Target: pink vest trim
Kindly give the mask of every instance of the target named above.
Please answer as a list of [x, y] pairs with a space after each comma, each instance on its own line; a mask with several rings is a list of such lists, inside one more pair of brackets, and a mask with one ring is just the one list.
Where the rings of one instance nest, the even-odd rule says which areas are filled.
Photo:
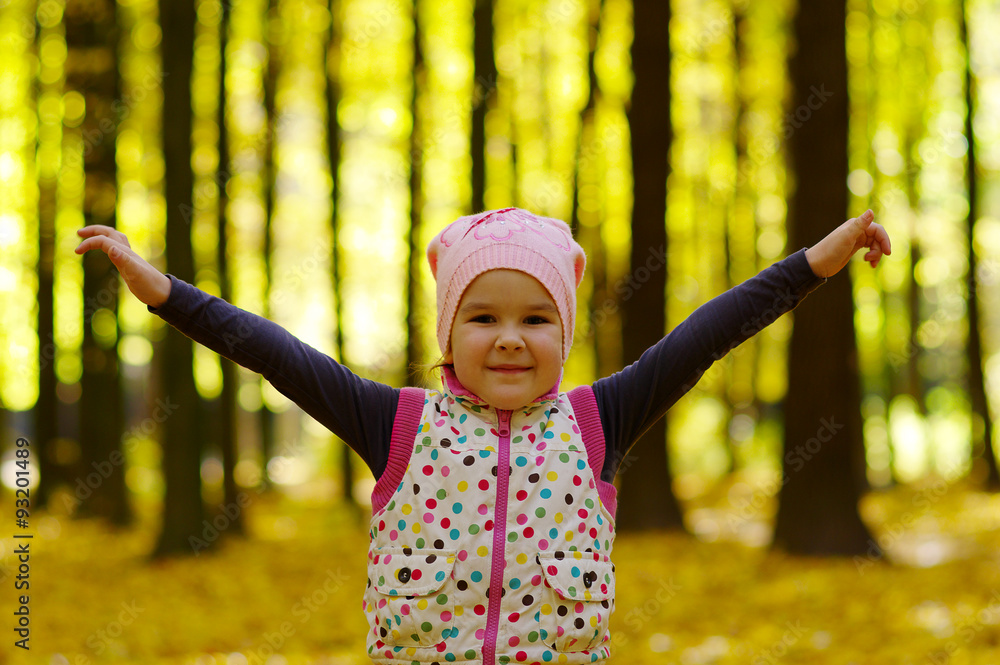
[[[393, 425], [389, 454], [385, 469], [378, 480], [372, 493], [372, 514], [378, 513], [386, 505], [402, 480], [410, 459], [417, 429], [425, 400], [425, 390], [420, 388], [402, 388]], [[599, 412], [591, 386], [581, 386], [567, 393], [579, 426], [591, 468], [598, 486], [599, 497], [612, 515], [616, 515], [617, 503], [617, 487], [599, 478], [604, 464], [606, 445]]]
[[420, 388], [402, 388], [393, 425], [388, 458], [385, 469], [379, 478], [372, 493], [372, 514], [378, 513], [387, 504], [402, 480], [410, 459], [425, 400], [425, 390]]
[[598, 486], [598, 494], [612, 516], [616, 516], [617, 500], [617, 488], [611, 483], [601, 480], [601, 474], [604, 464], [606, 444], [599, 411], [593, 391], [590, 386], [581, 386], [568, 392], [568, 397], [573, 408], [573, 412], [579, 425], [591, 468]]

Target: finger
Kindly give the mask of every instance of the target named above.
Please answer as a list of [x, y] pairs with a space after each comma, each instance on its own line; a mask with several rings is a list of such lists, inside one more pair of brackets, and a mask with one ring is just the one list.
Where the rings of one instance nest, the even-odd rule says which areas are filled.
[[871, 225], [874, 219], [874, 215], [873, 210], [869, 209], [864, 213], [856, 218], [861, 228], [867, 232], [869, 225]]
[[883, 253], [880, 245], [877, 244], [872, 247], [870, 251], [865, 254], [864, 260], [870, 263], [873, 268], [879, 263]]
[[880, 246], [876, 245], [870, 249], [871, 250], [864, 255], [864, 260], [869, 261], [880, 258], [883, 254]]
[[99, 249], [107, 254], [114, 260], [115, 256], [112, 256], [112, 249], [116, 249], [123, 251], [122, 245], [115, 240], [104, 235], [94, 235], [82, 241], [74, 251], [78, 254], [82, 254], [93, 249]]
[[83, 238], [88, 238], [96, 236], [103, 236], [111, 238], [130, 248], [130, 244], [126, 235], [113, 227], [102, 225], [89, 225], [77, 230], [77, 234]]
[[77, 234], [85, 238], [97, 235], [108, 235], [117, 230], [112, 227], [96, 224], [94, 225], [88, 225], [77, 230]]
[[884, 254], [888, 255], [891, 254], [891, 242], [885, 228], [878, 224], [873, 224], [869, 229], [870, 234], [874, 228], [873, 238], [880, 246]]
[[127, 282], [129, 282], [132, 259], [132, 250], [113, 243], [107, 250], [107, 254], [109, 258], [118, 271]]

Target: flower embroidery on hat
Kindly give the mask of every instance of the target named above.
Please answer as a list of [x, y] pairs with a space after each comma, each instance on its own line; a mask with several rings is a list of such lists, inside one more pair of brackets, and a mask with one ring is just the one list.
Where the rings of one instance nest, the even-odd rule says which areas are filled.
[[[519, 208], [506, 208], [483, 213], [477, 217], [469, 217], [471, 223], [463, 229], [460, 225], [454, 225], [441, 234], [441, 243], [449, 247], [471, 233], [476, 240], [490, 239], [499, 242], [511, 240], [515, 233], [532, 233], [543, 238], [559, 249], [567, 252], [571, 250], [572, 236], [568, 231], [558, 227], [555, 220], [537, 216]], [[557, 223], [565, 225], [564, 221]]]

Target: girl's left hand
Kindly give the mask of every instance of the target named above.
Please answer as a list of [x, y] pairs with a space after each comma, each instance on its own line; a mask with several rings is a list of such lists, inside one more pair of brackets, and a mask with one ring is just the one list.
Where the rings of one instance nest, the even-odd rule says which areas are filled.
[[820, 277], [831, 277], [842, 269], [856, 252], [863, 247], [870, 248], [863, 258], [875, 269], [882, 256], [891, 254], [891, 244], [887, 233], [881, 225], [873, 222], [875, 214], [869, 209], [862, 215], [845, 222], [812, 247], [806, 250], [806, 257], [814, 273]]

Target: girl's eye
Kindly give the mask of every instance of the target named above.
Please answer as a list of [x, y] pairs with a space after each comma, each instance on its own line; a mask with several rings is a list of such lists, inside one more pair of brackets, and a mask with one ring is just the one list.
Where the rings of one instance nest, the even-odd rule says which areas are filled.
[[493, 317], [491, 315], [483, 314], [475, 317], [471, 320], [478, 323], [490, 323], [493, 321]]
[[527, 318], [527, 322], [534, 325], [543, 324], [550, 322], [547, 318], [540, 316], [532, 316]]

